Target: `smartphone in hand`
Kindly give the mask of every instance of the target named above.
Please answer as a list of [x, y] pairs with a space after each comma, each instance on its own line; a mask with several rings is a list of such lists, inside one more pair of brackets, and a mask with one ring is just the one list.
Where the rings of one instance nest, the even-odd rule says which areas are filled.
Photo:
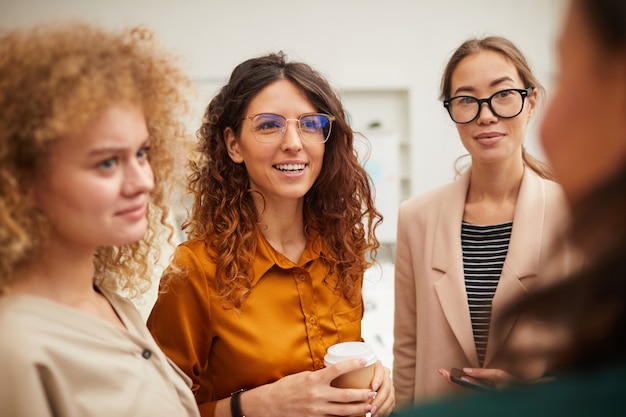
[[458, 384], [475, 390], [484, 391], [495, 391], [496, 389], [495, 385], [492, 382], [478, 379], [467, 375], [460, 369], [456, 368], [452, 368], [450, 371], [450, 379], [454, 382]]

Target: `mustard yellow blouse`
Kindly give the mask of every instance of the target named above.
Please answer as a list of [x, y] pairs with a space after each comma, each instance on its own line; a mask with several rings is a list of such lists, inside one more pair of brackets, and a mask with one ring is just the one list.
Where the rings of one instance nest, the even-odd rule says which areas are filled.
[[[258, 243], [258, 252], [251, 272], [252, 288], [239, 310], [225, 307], [215, 290], [215, 265], [209, 257], [209, 249], [203, 240], [197, 239], [183, 243], [176, 250], [173, 262], [188, 271], [188, 277], [170, 281], [168, 291], [160, 293], [147, 322], [149, 328], [160, 347], [193, 381], [193, 390], [203, 416], [214, 416], [215, 401], [228, 397], [233, 392], [242, 388], [249, 389], [277, 380], [284, 376], [306, 370], [316, 370], [324, 367], [323, 358], [328, 347], [339, 342], [361, 340], [362, 300], [358, 297], [358, 305], [349, 304], [335, 288], [336, 276], [327, 276], [328, 268], [320, 257], [322, 248], [319, 242], [312, 241], [308, 243], [299, 263], [295, 264], [278, 252], [261, 236]], [[359, 292], [362, 282], [358, 282]]]

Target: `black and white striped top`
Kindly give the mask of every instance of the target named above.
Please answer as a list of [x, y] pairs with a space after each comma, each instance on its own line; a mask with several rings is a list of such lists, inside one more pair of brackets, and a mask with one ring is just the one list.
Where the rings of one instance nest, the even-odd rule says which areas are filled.
[[484, 226], [474, 225], [463, 221], [461, 232], [465, 284], [474, 336], [480, 366], [483, 366], [487, 345], [491, 318], [492, 302], [502, 270], [507, 253], [512, 229], [512, 222], [495, 225]]

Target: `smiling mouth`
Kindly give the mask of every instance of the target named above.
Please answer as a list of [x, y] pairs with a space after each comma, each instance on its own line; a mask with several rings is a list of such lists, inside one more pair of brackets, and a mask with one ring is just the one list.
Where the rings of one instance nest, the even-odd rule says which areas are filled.
[[285, 172], [300, 172], [304, 170], [306, 166], [306, 164], [284, 164], [282, 165], [274, 165], [274, 168], [280, 171]]
[[122, 210], [116, 213], [117, 216], [128, 218], [134, 218], [138, 219], [145, 218], [147, 210], [146, 204], [142, 204], [137, 206]]
[[477, 136], [476, 138], [479, 139], [491, 139], [503, 136], [503, 134], [499, 133], [489, 133], [487, 134], [482, 134]]

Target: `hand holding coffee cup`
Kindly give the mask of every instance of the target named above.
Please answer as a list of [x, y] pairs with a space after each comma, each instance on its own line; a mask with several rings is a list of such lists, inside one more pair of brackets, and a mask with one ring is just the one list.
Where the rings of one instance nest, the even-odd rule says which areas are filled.
[[347, 360], [359, 358], [367, 361], [366, 366], [351, 372], [346, 373], [334, 379], [331, 383], [332, 386], [340, 388], [370, 388], [374, 372], [374, 363], [378, 360], [376, 355], [372, 348], [367, 344], [363, 342], [342, 342], [329, 347], [325, 356], [324, 361], [325, 365], [328, 366]]

